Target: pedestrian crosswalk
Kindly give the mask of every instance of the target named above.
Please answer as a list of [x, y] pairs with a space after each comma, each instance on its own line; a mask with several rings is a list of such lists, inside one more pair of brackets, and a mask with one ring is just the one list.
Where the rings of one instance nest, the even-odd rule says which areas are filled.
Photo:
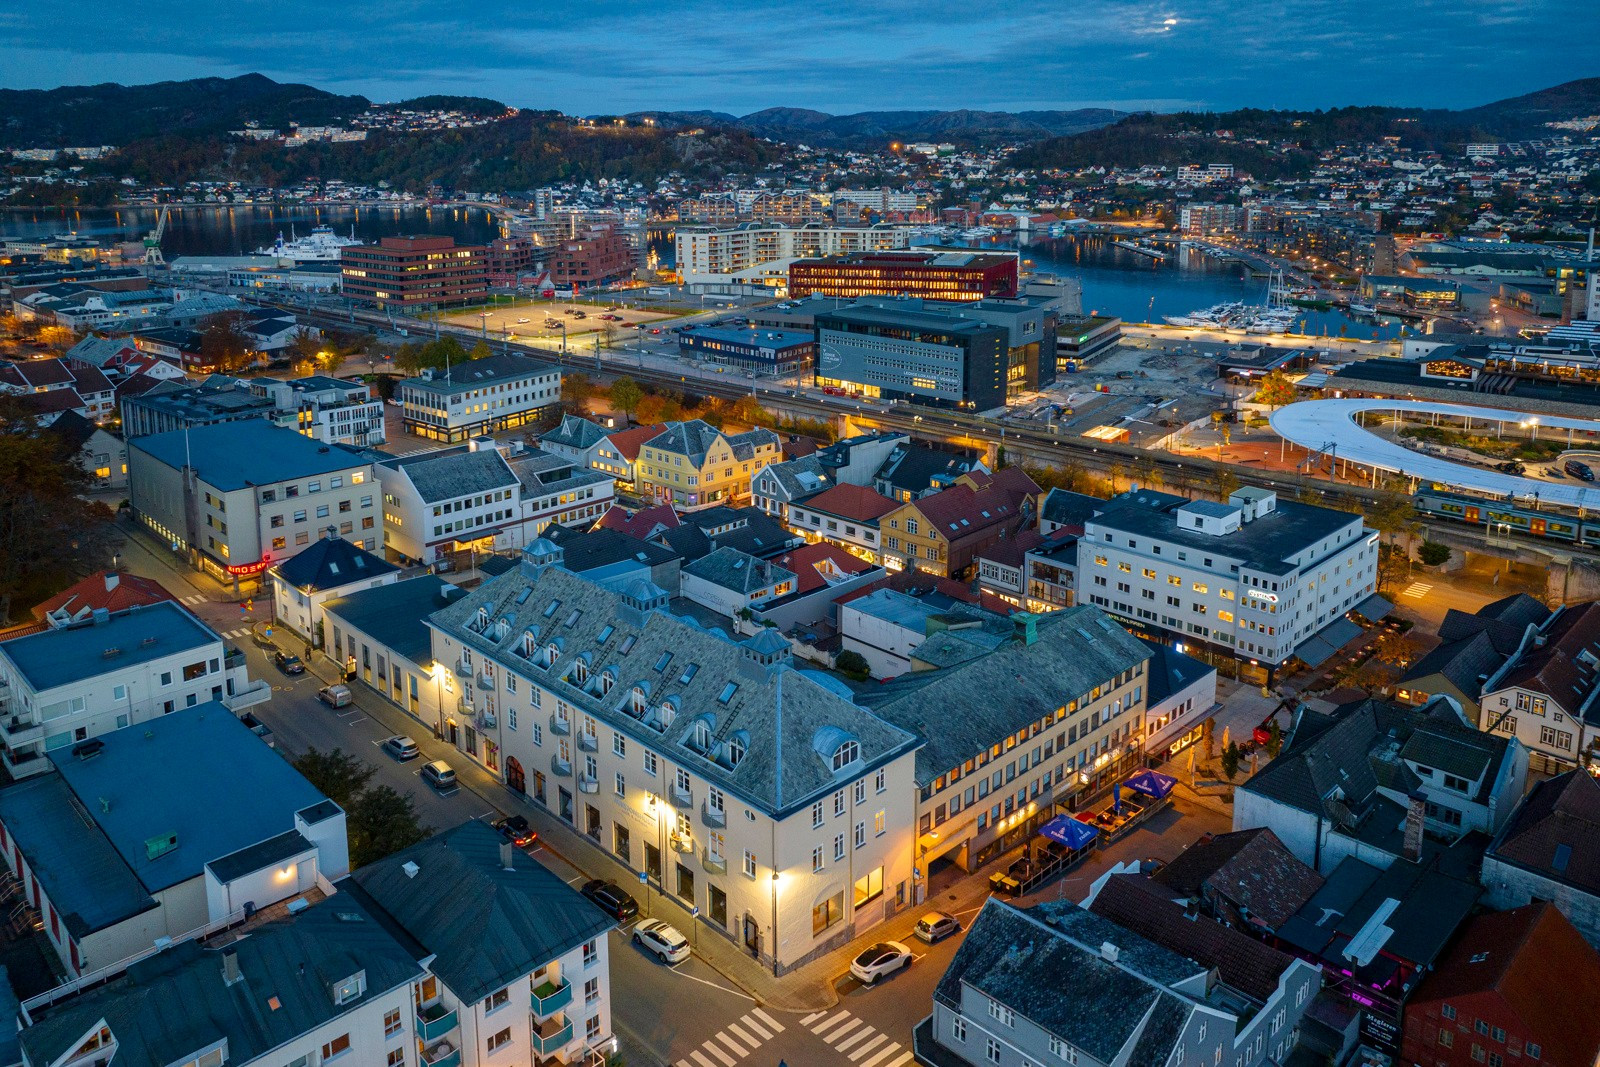
[[857, 1067], [903, 1067], [913, 1059], [912, 1051], [856, 1017], [848, 1009], [835, 1012], [824, 1011], [807, 1016], [801, 1020], [801, 1024], [837, 1051], [843, 1054]]
[[234, 640], [241, 639], [248, 636], [251, 632], [250, 627], [244, 627], [233, 630], [223, 632], [219, 635], [225, 639]]
[[754, 1008], [735, 1023], [731, 1023], [684, 1058], [675, 1062], [674, 1067], [733, 1067], [739, 1061], [783, 1031], [785, 1027], [760, 1008]]
[[198, 594], [188, 596], [182, 597], [180, 601], [183, 605], [192, 607], [209, 602], [208, 596]]
[[1413, 582], [1400, 594], [1406, 597], [1419, 600], [1424, 598], [1430, 593], [1433, 588], [1431, 584], [1419, 582]]

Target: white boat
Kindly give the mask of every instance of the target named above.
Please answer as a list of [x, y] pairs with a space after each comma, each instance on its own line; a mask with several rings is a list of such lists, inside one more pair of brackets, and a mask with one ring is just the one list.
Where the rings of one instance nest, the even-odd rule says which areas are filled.
[[259, 249], [256, 254], [300, 262], [316, 262], [339, 261], [344, 248], [363, 243], [352, 235], [346, 238], [336, 234], [329, 225], [317, 225], [307, 237], [295, 238], [291, 232], [291, 240], [285, 241], [283, 234], [279, 233], [273, 245]]
[[979, 226], [961, 231], [960, 235], [963, 239], [972, 240], [978, 240], [993, 236], [997, 232], [992, 228], [983, 226]]
[[1373, 306], [1362, 304], [1353, 303], [1349, 305], [1348, 309], [1352, 314], [1363, 315], [1377, 315], [1377, 309]]

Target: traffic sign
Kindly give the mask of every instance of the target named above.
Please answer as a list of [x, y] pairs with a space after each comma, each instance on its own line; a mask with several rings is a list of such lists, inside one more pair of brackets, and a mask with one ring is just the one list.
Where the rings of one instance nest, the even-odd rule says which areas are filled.
[[648, 880], [647, 872], [640, 871], [638, 875], [638, 880], [640, 884], [646, 884]]
[[697, 905], [690, 908], [691, 918], [698, 918], [700, 914], [700, 910]]

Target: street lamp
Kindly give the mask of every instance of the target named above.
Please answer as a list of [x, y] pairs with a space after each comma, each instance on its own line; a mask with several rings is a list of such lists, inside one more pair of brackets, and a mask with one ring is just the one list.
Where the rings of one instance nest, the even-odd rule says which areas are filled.
[[779, 872], [775, 866], [771, 877], [772, 909], [772, 942], [771, 946], [773, 977], [778, 977], [779, 968], [777, 951], [778, 947], [778, 893], [780, 877]]

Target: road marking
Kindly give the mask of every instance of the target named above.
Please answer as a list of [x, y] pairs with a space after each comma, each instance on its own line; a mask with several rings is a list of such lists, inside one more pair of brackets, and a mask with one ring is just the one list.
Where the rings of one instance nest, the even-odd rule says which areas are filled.
[[913, 1059], [913, 1051], [907, 1050], [899, 1057], [883, 1065], [883, 1067], [901, 1067]]
[[759, 1019], [775, 1033], [780, 1033], [784, 1031], [784, 1026], [779, 1023], [760, 1008], [756, 1008], [750, 1014]]
[[860, 1067], [874, 1067], [881, 1061], [889, 1057], [903, 1047], [897, 1042], [892, 1042], [876, 1054], [862, 1063]]
[[851, 1013], [847, 1010], [841, 1010], [839, 1013], [810, 1028], [814, 1034], [821, 1035], [825, 1031], [845, 1020], [851, 1017]]
[[714, 1036], [714, 1040], [718, 1040], [728, 1047], [736, 1057], [743, 1057], [756, 1046], [752, 1045], [750, 1049], [747, 1049], [732, 1037], [725, 1030]]
[[697, 1050], [690, 1053], [692, 1057], [700, 1067], [716, 1067], [709, 1058]]
[[347, 725], [352, 726], [358, 723], [366, 720], [365, 716], [347, 721]]
[[[752, 1037], [735, 1023], [730, 1023], [726, 1028], [726, 1032], [730, 1032], [753, 1049], [760, 1045], [767, 1035], [763, 1035], [760, 1039]], [[754, 1028], [753, 1024], [749, 1024]]]
[[736, 1060], [731, 1057], [710, 1041], [707, 1041], [702, 1044], [702, 1048], [714, 1055], [727, 1067], [734, 1067]]
[[[756, 1033], [762, 1041], [770, 1039], [773, 1035], [753, 1020], [749, 1014], [746, 1014], [740, 1021], [748, 1028]], [[730, 1028], [738, 1031], [738, 1027], [734, 1024], [730, 1024]]]
[[181, 598], [181, 603], [192, 606], [208, 602], [209, 598], [204, 595], [192, 595]]
[[1433, 587], [1430, 583], [1414, 582], [1401, 593], [1404, 596], [1415, 599], [1421, 599], [1427, 596]]
[[859, 1060], [863, 1056], [871, 1050], [887, 1039], [887, 1035], [880, 1033], [851, 1053], [849, 1058], [853, 1061]]
[[830, 1042], [837, 1050], [842, 1052], [875, 1032], [872, 1027], [866, 1026], [842, 1041], [836, 1042]]
[[831, 1044], [848, 1032], [859, 1026], [863, 1025], [863, 1021], [857, 1018], [852, 1018], [841, 1025], [830, 1034], [824, 1037], [824, 1040]]

